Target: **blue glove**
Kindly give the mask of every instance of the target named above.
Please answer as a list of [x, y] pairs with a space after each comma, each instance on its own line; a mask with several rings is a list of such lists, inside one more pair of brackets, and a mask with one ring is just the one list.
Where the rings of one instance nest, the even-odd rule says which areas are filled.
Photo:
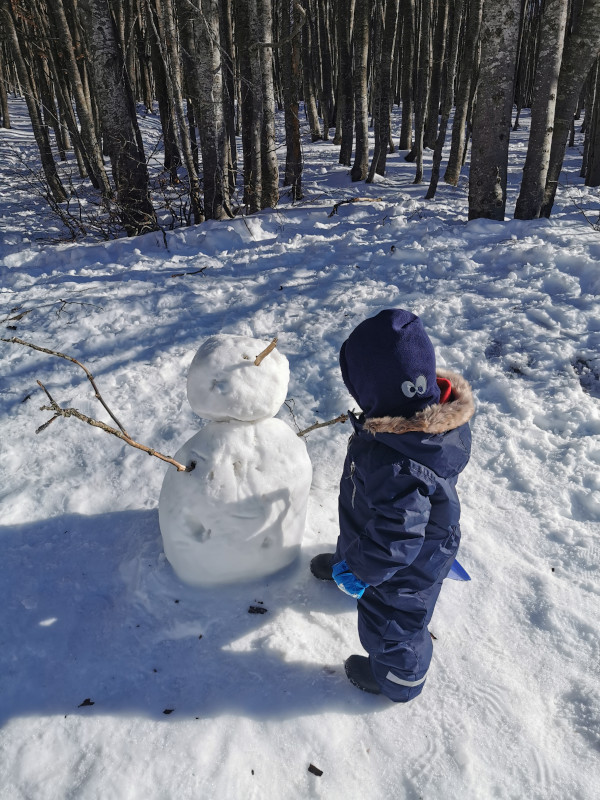
[[369, 584], [364, 582], [355, 576], [350, 570], [346, 561], [342, 561], [332, 566], [332, 576], [338, 587], [347, 594], [358, 599], [361, 598]]

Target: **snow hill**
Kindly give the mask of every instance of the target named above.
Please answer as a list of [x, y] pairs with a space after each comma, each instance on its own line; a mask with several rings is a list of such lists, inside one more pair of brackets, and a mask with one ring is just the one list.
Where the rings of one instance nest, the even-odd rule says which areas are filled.
[[[34, 431], [49, 417], [38, 378], [61, 404], [108, 421], [82, 371], [70, 362], [1, 342], [0, 797], [4, 800], [142, 800], [328, 798], [593, 800], [600, 784], [600, 412], [600, 239], [597, 194], [581, 186], [571, 159], [551, 221], [466, 222], [466, 186], [440, 186], [436, 201], [423, 201], [426, 185], [412, 186], [414, 170], [397, 152], [388, 158], [388, 176], [371, 185], [353, 185], [331, 142], [310, 143], [305, 136], [305, 201], [225, 223], [209, 223], [167, 234], [167, 250], [160, 235], [87, 244], [49, 243], [37, 237], [59, 233], [17, 178], [5, 177], [0, 190], [0, 329], [4, 338], [15, 336], [78, 358], [91, 369], [107, 402], [138, 441], [171, 455], [203, 425], [186, 400], [186, 373], [199, 343], [218, 332], [278, 340], [292, 368], [288, 400], [277, 416], [295, 429], [333, 418], [352, 406], [336, 365], [339, 346], [355, 324], [385, 307], [402, 306], [422, 316], [442, 364], [465, 375], [476, 394], [472, 460], [458, 483], [463, 509], [460, 560], [474, 578], [469, 584], [447, 581], [433, 618], [434, 658], [425, 691], [406, 707], [359, 692], [345, 679], [342, 660], [359, 648], [354, 600], [309, 575], [308, 562], [336, 541], [337, 486], [349, 431], [342, 423], [315, 431], [306, 440], [314, 471], [307, 525], [300, 560], [267, 580], [207, 590], [182, 586], [163, 555], [156, 507], [166, 465], [75, 419], [59, 419], [37, 436]], [[23, 116], [14, 131], [0, 131], [4, 162], [35, 153]], [[513, 139], [512, 204], [526, 145], [526, 127]], [[338, 207], [333, 205], [356, 195], [367, 200]]]

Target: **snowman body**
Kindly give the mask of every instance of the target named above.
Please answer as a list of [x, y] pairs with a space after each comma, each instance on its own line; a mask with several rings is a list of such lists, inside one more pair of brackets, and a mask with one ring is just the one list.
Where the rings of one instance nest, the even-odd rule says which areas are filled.
[[170, 467], [164, 479], [159, 501], [159, 519], [165, 554], [179, 578], [192, 585], [205, 586], [262, 578], [290, 564], [299, 553], [305, 522], [312, 470], [305, 446], [287, 424], [273, 417], [285, 399], [289, 377], [288, 360], [276, 350], [269, 354], [258, 367], [253, 360], [269, 343], [247, 337], [219, 335], [209, 338], [197, 352], [188, 375], [188, 399], [195, 412], [211, 420], [176, 452], [175, 460], [188, 465], [195, 464], [193, 470], [184, 473]]

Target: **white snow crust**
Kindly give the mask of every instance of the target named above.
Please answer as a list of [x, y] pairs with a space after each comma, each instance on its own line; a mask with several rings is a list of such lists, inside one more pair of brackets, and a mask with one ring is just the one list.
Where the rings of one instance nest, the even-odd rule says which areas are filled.
[[159, 519], [166, 556], [180, 578], [187, 583], [202, 586], [246, 580], [258, 580], [289, 565], [299, 555], [313, 470], [304, 443], [282, 420], [268, 419], [256, 423], [228, 422], [207, 424], [178, 451], [175, 458], [186, 465], [194, 461], [196, 465], [192, 472], [178, 472], [174, 467], [166, 472], [159, 500]]
[[217, 421], [237, 420], [242, 421], [253, 421], [275, 416], [285, 400], [289, 381], [289, 364], [287, 359], [277, 348], [267, 355], [257, 367], [254, 362], [257, 356], [268, 347], [270, 341], [232, 334], [218, 334], [208, 338], [197, 351], [189, 369], [187, 381], [187, 398], [194, 412], [203, 418]]
[[[277, 210], [170, 232], [130, 240], [50, 244], [61, 228], [25, 184], [7, 176], [0, 184], [0, 328], [3, 339], [15, 336], [78, 358], [92, 370], [103, 396], [134, 438], [170, 455], [198, 432], [201, 424], [186, 400], [186, 377], [198, 343], [220, 332], [278, 342], [290, 365], [288, 397], [276, 416], [293, 431], [336, 417], [354, 404], [339, 375], [338, 348], [357, 323], [386, 307], [403, 306], [422, 316], [442, 366], [461, 372], [476, 396], [472, 460], [459, 480], [463, 535], [459, 559], [473, 578], [470, 583], [445, 582], [432, 621], [434, 657], [423, 695], [403, 707], [358, 691], [345, 678], [343, 660], [359, 652], [355, 601], [309, 573], [310, 558], [335, 546], [339, 480], [350, 431], [348, 424], [330, 425], [304, 437], [314, 472], [300, 557], [285, 569], [257, 581], [200, 588], [181, 583], [164, 555], [157, 504], [164, 475], [174, 469], [75, 419], [57, 420], [37, 436], [34, 431], [52, 415], [39, 409], [48, 402], [35, 380], [41, 380], [58, 402], [111, 423], [77, 365], [13, 344], [0, 343], [0, 800], [287, 800], [367, 798], [379, 800], [596, 800], [600, 778], [600, 251], [598, 192], [579, 179], [581, 136], [568, 151], [551, 220], [467, 221], [467, 185], [439, 185], [435, 200], [424, 201], [432, 151], [425, 152], [425, 183], [414, 186], [414, 168], [399, 151], [388, 155], [385, 179], [356, 188], [331, 141], [312, 142], [302, 114], [305, 200], [292, 205], [284, 195]], [[10, 99], [14, 129], [0, 131], [1, 164], [38, 163], [23, 100]], [[512, 215], [526, 152], [528, 115], [511, 135], [508, 209]], [[157, 114], [141, 119], [149, 149], [161, 138]], [[332, 208], [358, 192], [364, 201]]]

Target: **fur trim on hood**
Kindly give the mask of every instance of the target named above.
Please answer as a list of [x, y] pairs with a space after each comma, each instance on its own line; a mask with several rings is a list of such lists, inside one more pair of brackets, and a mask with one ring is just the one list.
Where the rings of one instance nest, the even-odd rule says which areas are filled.
[[444, 404], [435, 404], [427, 407], [408, 418], [387, 416], [367, 419], [364, 425], [364, 429], [372, 434], [385, 433], [402, 434], [415, 431], [433, 434], [440, 434], [454, 429], [464, 424], [470, 420], [475, 411], [473, 395], [469, 383], [460, 375], [451, 371], [437, 368], [437, 376], [450, 380], [452, 387], [452, 399]]

